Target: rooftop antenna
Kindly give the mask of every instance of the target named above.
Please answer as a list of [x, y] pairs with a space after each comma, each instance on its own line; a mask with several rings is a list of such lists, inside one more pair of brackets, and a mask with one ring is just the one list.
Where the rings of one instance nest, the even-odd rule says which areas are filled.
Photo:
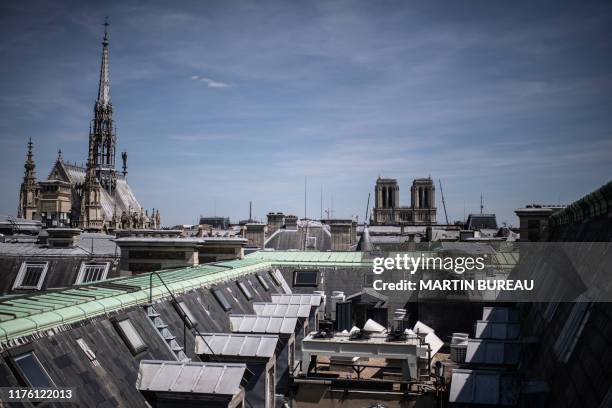
[[447, 226], [449, 223], [446, 206], [445, 203], [445, 199], [442, 187], [441, 181], [439, 178], [439, 182], [440, 188], [441, 196], [444, 212]]
[[369, 193], [367, 203], [365, 216], [364, 220], [364, 224], [367, 223], [368, 219], [369, 205], [371, 193]]
[[320, 220], [323, 220], [323, 188], [321, 185], [320, 198]]
[[252, 201], [249, 201], [249, 222], [252, 222]]
[[305, 176], [304, 181], [304, 219], [308, 218], [307, 217], [307, 176]]
[[483, 214], [483, 207], [484, 209], [483, 202], [483, 196], [481, 192], [480, 199], [480, 214]]

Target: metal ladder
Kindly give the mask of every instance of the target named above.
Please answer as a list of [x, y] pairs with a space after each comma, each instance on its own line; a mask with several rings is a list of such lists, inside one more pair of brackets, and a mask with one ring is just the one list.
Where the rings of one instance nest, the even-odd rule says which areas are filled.
[[147, 315], [150, 320], [160, 335], [164, 340], [177, 359], [177, 361], [187, 361], [191, 360], [185, 355], [183, 347], [176, 341], [176, 336], [174, 336], [168, 328], [168, 325], [164, 322], [159, 313], [157, 313], [153, 306], [149, 304], [146, 308]]

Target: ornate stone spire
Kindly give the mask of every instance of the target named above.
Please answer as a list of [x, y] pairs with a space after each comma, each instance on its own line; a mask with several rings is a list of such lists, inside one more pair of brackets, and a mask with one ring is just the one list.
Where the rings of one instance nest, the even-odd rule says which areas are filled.
[[39, 194], [39, 186], [36, 179], [35, 168], [35, 164], [33, 158], [33, 145], [31, 137], [28, 142], [28, 149], [24, 166], [25, 171], [23, 181], [21, 185], [20, 191], [18, 211], [18, 218], [35, 219], [37, 216], [37, 209]]
[[29, 180], [35, 181], [36, 177], [35, 176], [35, 164], [33, 158], [33, 145], [32, 140], [33, 139], [29, 138], [28, 145], [28, 149], [26, 159], [24, 166], [25, 170], [24, 181]]
[[109, 63], [108, 19], [104, 24], [104, 37], [102, 43], [102, 59], [100, 73], [98, 95], [94, 108], [94, 117], [91, 124], [89, 139], [89, 144], [93, 154], [92, 166], [96, 169], [97, 176], [102, 187], [112, 194], [116, 186], [117, 174], [115, 167], [116, 145], [116, 138], [112, 116], [113, 108], [110, 99]]

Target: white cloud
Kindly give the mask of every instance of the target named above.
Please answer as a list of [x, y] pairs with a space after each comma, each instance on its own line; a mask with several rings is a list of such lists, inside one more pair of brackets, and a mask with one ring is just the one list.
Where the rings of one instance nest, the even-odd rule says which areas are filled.
[[194, 75], [190, 77], [193, 80], [198, 80], [207, 84], [208, 87], [215, 88], [224, 88], [230, 86], [229, 84], [224, 82], [205, 77], [201, 77], [198, 75]]
[[199, 79], [201, 80], [200, 81], [207, 83], [207, 86], [213, 88], [224, 88], [229, 86], [229, 84], [219, 81], [204, 77], [203, 77]]

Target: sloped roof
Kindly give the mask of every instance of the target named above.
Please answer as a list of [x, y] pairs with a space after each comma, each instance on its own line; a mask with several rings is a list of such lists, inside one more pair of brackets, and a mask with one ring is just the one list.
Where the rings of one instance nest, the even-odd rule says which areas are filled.
[[315, 249], [319, 251], [331, 250], [331, 235], [326, 226], [313, 226], [309, 225], [308, 227], [301, 227], [296, 230], [280, 229], [274, 232], [266, 241], [264, 247], [279, 250], [298, 250], [304, 248], [304, 240], [306, 233], [309, 238], [314, 238]]
[[[101, 204], [104, 214], [108, 220], [115, 214], [115, 208], [119, 215], [123, 212], [140, 212], [142, 208], [135, 196], [125, 177], [118, 173], [116, 190], [112, 196], [105, 189], [101, 189]], [[57, 160], [47, 179], [57, 179], [67, 181], [73, 184], [83, 184], [85, 180], [86, 172], [87, 171], [85, 167], [67, 163], [62, 160]]]
[[[33, 293], [26, 295], [0, 297], [0, 343], [5, 343], [18, 338], [133, 306], [147, 303], [151, 292], [154, 300], [166, 297], [167, 291], [158, 279], [152, 279], [152, 291], [149, 291], [150, 273], [145, 273], [140, 275], [110, 279], [102, 282]], [[158, 272], [173, 293], [180, 293], [191, 289], [209, 286], [217, 282], [232, 279], [256, 272], [269, 270], [274, 266], [267, 259], [269, 255], [276, 254], [274, 265], [295, 265], [295, 260], [306, 259], [309, 266], [316, 267], [334, 266], [343, 267], [361, 266], [361, 254], [353, 252], [273, 252], [261, 251], [243, 259], [221, 262]], [[301, 303], [301, 298], [291, 298], [292, 295], [280, 295], [286, 297], [277, 299], [276, 303]], [[320, 295], [300, 295], [305, 297], [307, 304], [319, 305], [321, 301]]]
[[114, 236], [98, 233], [82, 233], [77, 239], [75, 247], [61, 247], [57, 248], [39, 244], [35, 242], [8, 242], [0, 243], [0, 257], [5, 256], [33, 257], [42, 256], [48, 257], [63, 256], [68, 256], [105, 255], [112, 256], [120, 254], [119, 249], [114, 241]]
[[466, 222], [466, 229], [470, 230], [491, 229], [497, 230], [498, 227], [495, 214], [470, 214]]
[[[168, 292], [158, 278], [152, 280], [152, 290], [149, 289], [150, 273], [128, 277], [111, 279], [102, 282], [57, 290], [40, 292], [23, 296], [10, 296], [0, 297], [0, 342], [4, 343], [12, 339], [46, 330], [62, 325], [75, 322], [131, 306], [147, 303], [151, 293], [154, 300], [167, 296]], [[172, 293], [178, 293], [194, 288], [198, 288], [228, 279], [232, 279], [270, 267], [268, 263], [255, 260], [236, 260], [214, 264], [207, 264], [185, 268], [158, 272]]]

